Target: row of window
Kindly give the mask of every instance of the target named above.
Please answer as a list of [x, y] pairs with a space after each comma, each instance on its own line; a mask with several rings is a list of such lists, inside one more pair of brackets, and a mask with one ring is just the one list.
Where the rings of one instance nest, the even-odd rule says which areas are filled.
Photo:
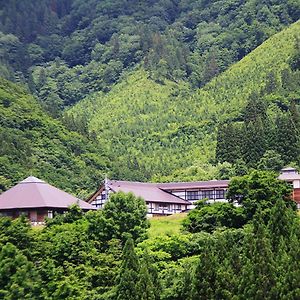
[[186, 191], [186, 194], [185, 199], [191, 201], [193, 201], [203, 199], [225, 199], [225, 195], [226, 191], [224, 189], [220, 189], [218, 190], [211, 190], [193, 191]]

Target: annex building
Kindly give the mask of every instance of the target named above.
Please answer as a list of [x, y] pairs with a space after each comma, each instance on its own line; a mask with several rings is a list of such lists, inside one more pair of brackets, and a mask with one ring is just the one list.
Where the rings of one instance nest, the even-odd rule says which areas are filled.
[[300, 175], [296, 169], [291, 167], [288, 167], [281, 170], [281, 173], [278, 178], [287, 182], [290, 183], [293, 189], [293, 193], [292, 196], [293, 200], [297, 203], [297, 208], [300, 209]]

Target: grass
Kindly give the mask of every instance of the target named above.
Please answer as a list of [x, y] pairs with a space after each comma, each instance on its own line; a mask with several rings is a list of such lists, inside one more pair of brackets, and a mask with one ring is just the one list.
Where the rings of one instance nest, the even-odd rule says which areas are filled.
[[158, 217], [154, 217], [150, 219], [150, 222], [151, 226], [149, 230], [149, 236], [150, 238], [161, 235], [171, 235], [179, 233], [181, 228], [181, 224], [183, 220], [187, 215], [186, 213], [181, 213], [179, 214], [175, 214], [170, 216]]

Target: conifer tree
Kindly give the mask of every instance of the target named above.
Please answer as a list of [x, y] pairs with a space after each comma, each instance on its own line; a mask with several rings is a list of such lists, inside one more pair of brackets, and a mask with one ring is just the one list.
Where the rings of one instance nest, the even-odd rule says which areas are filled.
[[262, 121], [259, 116], [255, 120], [244, 124], [243, 135], [243, 142], [242, 146], [243, 158], [246, 163], [250, 166], [254, 167], [261, 158], [265, 152], [266, 148], [266, 142], [265, 133]]
[[139, 275], [139, 280], [137, 284], [137, 290], [139, 297], [140, 300], [154, 300], [156, 299], [154, 290], [154, 286], [152, 281], [151, 274], [150, 274], [147, 266], [147, 262], [143, 259], [141, 262], [140, 270]]
[[253, 227], [252, 232], [248, 234], [244, 241], [243, 267], [241, 273], [241, 278], [239, 286], [239, 294], [242, 299], [274, 299], [274, 295], [276, 294], [275, 283], [275, 268], [273, 255], [269, 237], [261, 215], [261, 210], [256, 215], [253, 221]]
[[298, 130], [294, 121], [290, 113], [288, 113], [278, 117], [276, 124], [277, 124], [277, 141], [276, 145], [277, 151], [281, 156], [285, 164], [287, 164], [293, 161], [298, 161], [300, 154], [300, 139], [299, 135]]
[[217, 265], [216, 256], [213, 250], [213, 247], [209, 245], [206, 245], [200, 255], [198, 264], [196, 268], [194, 273], [194, 277], [192, 285], [192, 300], [207, 299], [215, 299], [216, 281]]
[[288, 244], [291, 236], [292, 232], [293, 225], [297, 217], [294, 211], [290, 208], [294, 203], [290, 201], [288, 203], [282, 199], [278, 199], [273, 207], [270, 212], [270, 218], [268, 224], [268, 229], [270, 234], [270, 238], [272, 245], [273, 251], [276, 252], [278, 251], [279, 245], [281, 237], [285, 243]]
[[135, 253], [134, 247], [134, 243], [132, 238], [128, 238], [125, 244], [123, 251], [123, 256], [118, 281], [117, 279], [116, 296], [116, 300], [140, 300], [137, 284], [139, 280], [139, 264], [138, 259]]
[[228, 162], [233, 163], [238, 159], [239, 159], [241, 155], [240, 142], [241, 141], [240, 130], [239, 126], [236, 125], [232, 123], [227, 124], [219, 125], [217, 139], [216, 154], [216, 158], [218, 162]]

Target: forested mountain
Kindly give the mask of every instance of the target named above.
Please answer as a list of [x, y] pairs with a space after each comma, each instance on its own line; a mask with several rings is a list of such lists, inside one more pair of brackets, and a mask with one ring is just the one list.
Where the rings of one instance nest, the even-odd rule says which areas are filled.
[[[277, 143], [275, 131], [269, 137], [271, 145], [260, 148], [256, 157], [250, 158], [255, 147], [259, 148], [258, 125], [253, 123], [253, 131], [249, 131], [250, 141], [245, 141], [247, 134], [230, 133], [221, 141], [221, 133], [225, 123], [235, 122], [239, 125], [245, 118], [249, 101], [263, 102], [265, 106], [265, 113], [269, 118], [269, 128], [281, 117], [287, 118], [286, 123], [292, 120], [286, 112], [293, 102], [295, 119], [298, 113], [299, 96], [299, 39], [297, 35], [300, 29], [300, 23], [298, 22], [268, 40], [255, 50], [202, 88], [193, 93], [189, 84], [182, 82], [175, 83], [169, 80], [158, 83], [153, 80], [146, 71], [140, 69], [125, 77], [107, 94], [100, 93], [90, 96], [67, 112], [65, 121], [75, 128], [86, 130], [85, 123], [89, 133], [98, 136], [108, 153], [112, 153], [117, 170], [115, 174], [120, 178], [138, 179], [185, 180], [222, 176], [221, 174], [226, 168], [224, 176], [234, 175], [234, 171], [228, 163], [214, 167], [210, 164], [216, 164], [214, 152], [218, 125], [221, 126], [216, 157], [221, 163], [226, 162], [241, 164], [247, 168], [260, 160], [267, 150], [276, 150], [284, 156], [287, 146], [278, 151], [279, 145], [290, 145], [295, 151], [281, 163], [299, 162], [299, 137], [297, 125], [293, 140], [288, 139], [287, 128], [282, 128], [282, 141]], [[243, 156], [234, 148], [239, 142], [244, 144], [246, 151]], [[174, 173], [166, 178], [160, 176]], [[263, 114], [258, 105], [258, 113]], [[226, 157], [221, 155], [222, 150]], [[260, 139], [265, 139], [261, 134]]]
[[63, 107], [72, 105], [92, 92], [101, 90], [105, 92], [119, 79], [120, 75], [137, 64], [143, 64], [154, 79], [159, 81], [161, 77], [175, 81], [185, 79], [194, 87], [202, 86], [216, 75], [249, 53], [269, 37], [289, 24], [298, 20], [300, 13], [300, 3], [294, 0], [276, 1], [245, 0], [241, 1], [222, 0], [214, 1], [176, 1], [154, 0], [132, 1], [119, 0], [109, 1], [90, 0], [86, 1], [74, 0], [30, 0], [25, 2], [14, 0], [9, 1], [1, 0], [0, 42], [3, 48], [0, 55], [3, 62], [1, 74], [15, 81], [27, 82], [32, 92], [36, 94], [52, 114], [58, 115]]
[[[298, 111], [297, 92], [298, 83], [297, 36], [299, 24], [295, 24], [285, 31], [273, 36], [300, 18], [300, 3], [294, 0], [276, 1], [243, 0], [193, 1], [172, 1], [158, 0], [126, 1], [74, 0], [8, 1], [0, 0], [0, 76], [26, 87], [36, 98], [41, 106], [39, 115], [48, 120], [58, 119], [59, 128], [66, 130], [61, 124], [80, 134], [79, 141], [91, 140], [78, 152], [92, 156], [97, 162], [89, 161], [96, 169], [103, 170], [103, 150], [110, 159], [109, 176], [121, 179], [148, 180], [184, 180], [224, 178], [243, 173], [265, 154], [277, 157], [281, 163], [299, 163], [298, 154], [290, 149], [288, 157], [280, 157], [287, 149], [283, 146], [275, 148], [273, 136], [281, 130], [281, 136], [286, 137], [285, 129], [278, 127], [279, 117], [289, 118], [289, 106], [294, 112], [295, 123]], [[267, 134], [273, 143], [257, 146], [255, 140], [248, 139], [247, 147], [242, 147], [238, 142], [236, 148], [230, 148], [231, 141], [228, 137], [232, 126], [235, 137], [243, 136], [243, 128], [249, 125], [244, 117], [244, 109], [249, 99], [258, 98], [267, 104], [266, 110], [273, 129]], [[248, 160], [249, 154], [245, 148], [252, 148], [253, 144], [259, 148], [256, 156]], [[5, 155], [12, 159], [13, 146], [5, 142]], [[296, 128], [292, 135], [294, 149], [299, 149]], [[30, 144], [43, 144], [39, 138], [27, 137]], [[3, 126], [1, 130], [9, 136], [8, 131], [14, 128], [12, 124]], [[24, 161], [22, 174], [28, 173], [32, 167]], [[15, 175], [10, 178], [7, 169], [3, 176], [14, 181], [23, 176]], [[60, 155], [55, 166], [65, 166], [65, 159]], [[66, 148], [71, 147], [75, 133], [70, 133], [70, 142], [65, 142]], [[38, 105], [33, 97], [27, 97], [33, 106]], [[46, 178], [55, 184], [59, 179]], [[287, 141], [283, 138], [279, 144], [284, 145]], [[10, 108], [3, 108], [6, 114]], [[231, 157], [241, 157], [238, 161]], [[70, 181], [66, 187], [70, 189]]]
[[42, 178], [57, 186], [80, 196], [85, 196], [93, 190], [98, 184], [109, 165], [109, 160], [103, 153], [100, 146], [87, 140], [75, 132], [71, 132], [67, 129], [58, 121], [48, 116], [42, 109], [40, 105], [25, 89], [5, 80], [1, 79], [0, 86], [0, 193], [18, 181], [32, 174]]

